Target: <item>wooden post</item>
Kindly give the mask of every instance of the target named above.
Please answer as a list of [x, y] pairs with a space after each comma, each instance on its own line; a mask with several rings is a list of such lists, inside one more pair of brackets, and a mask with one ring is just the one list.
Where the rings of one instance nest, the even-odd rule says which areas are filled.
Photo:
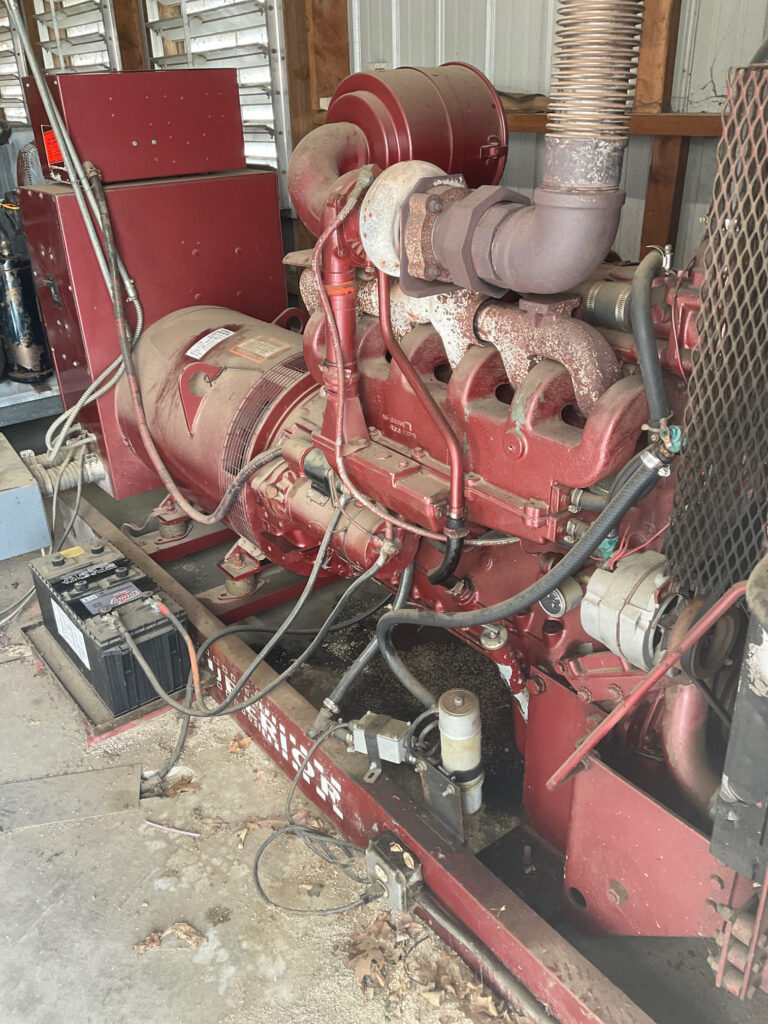
[[[675, 244], [679, 222], [690, 138], [681, 136], [653, 137], [639, 257], [643, 256], [650, 245]], [[644, 26], [639, 55], [635, 108], [638, 113], [655, 113], [669, 110], [680, 20], [681, 0], [646, 0]]]
[[[349, 73], [349, 50], [346, 0], [284, 0], [283, 9], [292, 143], [294, 147], [315, 125], [322, 108], [322, 100], [331, 96], [336, 87]], [[294, 220], [294, 244], [297, 249], [312, 247], [315, 238], [300, 221]]]
[[147, 45], [144, 24], [141, 12], [141, 5], [134, 0], [113, 0], [114, 18], [122, 67], [124, 71], [146, 70], [148, 66]]

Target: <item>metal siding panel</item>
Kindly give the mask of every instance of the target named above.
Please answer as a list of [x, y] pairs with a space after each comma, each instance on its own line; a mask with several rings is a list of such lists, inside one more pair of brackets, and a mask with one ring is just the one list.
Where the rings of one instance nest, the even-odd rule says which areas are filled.
[[398, 5], [400, 46], [399, 61], [400, 65], [421, 66], [434, 66], [451, 57], [443, 57], [441, 53], [440, 29], [442, 0], [424, 0], [418, 3], [412, 3], [407, 0], [401, 0]]
[[726, 73], [729, 67], [747, 63], [761, 41], [768, 32], [768, 2], [762, 0], [684, 0], [673, 89], [672, 109], [681, 112], [710, 112], [719, 110], [724, 98]]
[[545, 0], [532, 4], [527, 0], [495, 0], [495, 41], [493, 65], [494, 69], [493, 83], [501, 91], [548, 94], [556, 0]]
[[681, 217], [676, 244], [675, 264], [682, 267], [693, 257], [701, 242], [706, 227], [701, 219], [707, 215], [711, 202], [714, 177], [716, 165], [717, 140], [709, 139], [691, 139], [687, 173], [683, 197]]
[[619, 228], [612, 248], [624, 259], [633, 260], [644, 254], [639, 253], [644, 213], [645, 198], [652, 143], [651, 138], [635, 136], [631, 137], [625, 155], [621, 186], [626, 191], [626, 199], [622, 210]]
[[443, 0], [443, 61], [462, 61], [472, 64], [482, 70], [486, 71], [486, 25], [487, 15], [486, 0]]
[[359, 12], [359, 18], [351, 20], [350, 25], [353, 32], [356, 27], [360, 37], [351, 39], [351, 52], [359, 54], [360, 67], [355, 70], [370, 70], [370, 65], [374, 63], [386, 63], [391, 67], [393, 63], [393, 24], [391, 0], [357, 0], [356, 5]]

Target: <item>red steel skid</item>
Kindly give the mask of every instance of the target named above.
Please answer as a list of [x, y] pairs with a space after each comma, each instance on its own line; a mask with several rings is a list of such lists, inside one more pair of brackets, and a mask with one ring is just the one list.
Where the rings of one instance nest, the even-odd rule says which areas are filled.
[[[368, 763], [359, 755], [349, 754], [339, 742], [329, 740], [328, 749], [319, 750], [305, 771], [300, 787], [346, 837], [364, 846], [372, 835], [389, 828], [401, 837], [421, 860], [426, 887], [564, 1024], [654, 1024], [650, 1018], [457, 841], [434, 831], [423, 819], [423, 812], [401, 796], [384, 776], [371, 787], [360, 782]], [[293, 777], [309, 745], [306, 735], [317, 710], [288, 684], [283, 684], [273, 695], [237, 717], [239, 723], [286, 773]], [[201, 603], [88, 503], [82, 502], [81, 516], [96, 534], [114, 544], [155, 580], [159, 587], [178, 601], [198, 635], [209, 636], [223, 625]], [[235, 637], [226, 637], [211, 646], [209, 653], [221, 697], [253, 657], [252, 650]], [[255, 687], [266, 685], [276, 674], [265, 664], [253, 676]]]
[[163, 539], [158, 530], [133, 538], [136, 544], [157, 563], [166, 563], [196, 553], [225, 542], [235, 537], [233, 531], [222, 524], [208, 526], [192, 522], [183, 537]]

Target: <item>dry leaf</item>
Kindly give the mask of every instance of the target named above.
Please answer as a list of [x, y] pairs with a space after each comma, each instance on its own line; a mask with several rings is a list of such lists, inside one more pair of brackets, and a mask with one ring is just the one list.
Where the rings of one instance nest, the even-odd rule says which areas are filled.
[[258, 769], [253, 772], [253, 781], [259, 781], [262, 777], [264, 773], [264, 769]]
[[252, 740], [250, 736], [241, 736], [243, 737], [233, 739], [228, 746], [228, 753], [236, 753], [248, 747]]
[[132, 947], [134, 952], [138, 955], [143, 955], [146, 951], [160, 948], [163, 939], [171, 934], [186, 942], [191, 948], [196, 949], [208, 942], [207, 938], [187, 922], [175, 922], [163, 931], [152, 931], [139, 943]]
[[174, 798], [184, 792], [194, 792], [199, 789], [199, 785], [190, 777], [182, 777], [166, 785], [163, 785], [162, 791], [162, 795], [168, 798]]
[[162, 938], [170, 934], [174, 934], [179, 938], [188, 943], [191, 948], [196, 949], [208, 942], [207, 938], [195, 928], [187, 922], [176, 922], [167, 928], [163, 933]]
[[142, 955], [148, 950], [158, 948], [160, 945], [162, 934], [158, 931], [152, 931], [140, 942], [132, 947], [133, 951], [138, 955]]
[[238, 839], [238, 849], [243, 849], [244, 845], [244, 842], [249, 830], [248, 827], [245, 827], [235, 833]]
[[438, 991], [423, 991], [420, 995], [434, 1006], [440, 1006], [442, 1001], [442, 993]]

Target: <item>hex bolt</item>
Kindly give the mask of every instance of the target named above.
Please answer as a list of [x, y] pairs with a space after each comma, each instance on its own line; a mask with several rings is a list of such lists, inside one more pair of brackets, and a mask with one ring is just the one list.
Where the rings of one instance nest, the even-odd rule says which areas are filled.
[[626, 901], [629, 897], [629, 893], [621, 883], [612, 879], [607, 889], [606, 894], [609, 901], [615, 905], [619, 905]]

